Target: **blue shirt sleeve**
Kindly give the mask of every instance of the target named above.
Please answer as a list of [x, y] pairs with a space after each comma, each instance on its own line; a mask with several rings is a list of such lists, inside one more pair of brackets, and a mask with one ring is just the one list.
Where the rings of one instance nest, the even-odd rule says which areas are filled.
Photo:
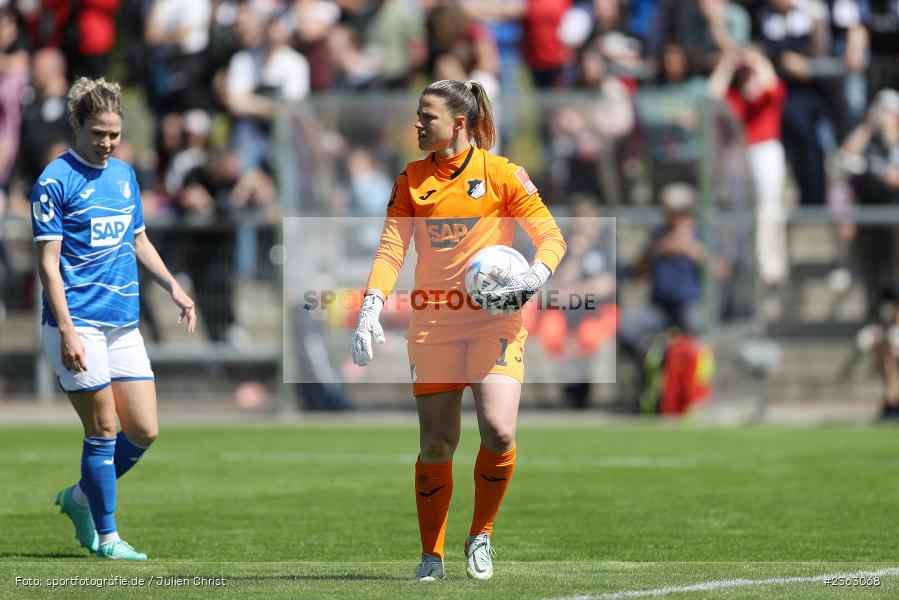
[[870, 24], [871, 15], [870, 2], [869, 0], [857, 0], [860, 16], [860, 20], [862, 24], [866, 25], [866, 26]]
[[144, 221], [142, 206], [142, 200], [139, 185], [137, 181], [136, 175], [133, 169], [131, 169], [131, 177], [132, 185], [135, 195], [135, 208], [134, 229], [134, 233], [137, 234], [145, 230], [146, 228]]
[[33, 237], [34, 241], [63, 240], [62, 218], [64, 198], [63, 183], [51, 177], [44, 177], [36, 183], [31, 192], [32, 222]]

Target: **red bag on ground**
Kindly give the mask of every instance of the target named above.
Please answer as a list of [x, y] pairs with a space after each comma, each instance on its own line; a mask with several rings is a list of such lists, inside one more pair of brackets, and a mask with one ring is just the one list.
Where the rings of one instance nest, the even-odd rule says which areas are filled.
[[665, 415], [682, 414], [695, 404], [705, 402], [710, 396], [713, 367], [713, 359], [711, 348], [706, 344], [689, 335], [681, 334], [671, 340], [665, 353], [663, 382], [659, 400], [659, 413]]

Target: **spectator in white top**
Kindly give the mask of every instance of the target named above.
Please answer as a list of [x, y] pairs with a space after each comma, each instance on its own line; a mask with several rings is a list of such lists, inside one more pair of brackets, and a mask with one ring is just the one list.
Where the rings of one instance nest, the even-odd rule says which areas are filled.
[[279, 103], [300, 101], [308, 95], [310, 87], [309, 65], [304, 56], [289, 46], [291, 32], [286, 21], [277, 13], [264, 14], [250, 4], [240, 6], [237, 23], [241, 24], [238, 33], [245, 48], [233, 56], [228, 66], [225, 104], [234, 119], [232, 145], [239, 154], [243, 169], [264, 168], [269, 164], [269, 127]]
[[[281, 102], [299, 102], [306, 97], [310, 88], [310, 72], [308, 62], [304, 56], [290, 47], [289, 42], [292, 33], [285, 18], [279, 13], [249, 3], [240, 6], [237, 21], [239, 25], [238, 33], [245, 48], [233, 56], [228, 66], [225, 104], [234, 118], [232, 132], [232, 147], [239, 156], [242, 171], [263, 174], [271, 171], [271, 151], [270, 126]], [[250, 223], [237, 228], [237, 272], [242, 277], [251, 278], [255, 276], [257, 265], [257, 246], [256, 231]], [[245, 206], [243, 212], [258, 212], [260, 206]]]

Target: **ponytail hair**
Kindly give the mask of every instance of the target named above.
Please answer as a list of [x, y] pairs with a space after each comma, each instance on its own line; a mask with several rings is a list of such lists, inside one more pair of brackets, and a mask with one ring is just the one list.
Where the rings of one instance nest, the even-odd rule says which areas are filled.
[[122, 99], [121, 88], [119, 84], [106, 81], [104, 77], [94, 80], [87, 77], [81, 77], [71, 87], [67, 96], [67, 105], [70, 125], [74, 128], [82, 128], [87, 120], [99, 114], [110, 112], [123, 116], [122, 109]]
[[430, 84], [422, 90], [422, 95], [433, 95], [444, 99], [448, 109], [454, 115], [462, 115], [466, 117], [468, 133], [478, 148], [489, 150], [493, 147], [496, 141], [496, 134], [491, 103], [482, 84], [476, 81], [441, 80]]

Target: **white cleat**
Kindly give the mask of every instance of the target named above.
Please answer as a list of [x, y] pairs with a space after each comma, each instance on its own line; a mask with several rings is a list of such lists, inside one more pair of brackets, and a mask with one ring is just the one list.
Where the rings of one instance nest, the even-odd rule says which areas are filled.
[[443, 559], [439, 556], [427, 554], [423, 554], [421, 561], [415, 571], [414, 578], [419, 581], [433, 581], [446, 578]]
[[490, 536], [486, 533], [473, 536], [469, 536], [466, 544], [465, 551], [467, 559], [467, 572], [468, 576], [474, 579], [485, 581], [491, 579], [494, 573], [493, 564], [493, 559], [496, 555], [490, 543]]

